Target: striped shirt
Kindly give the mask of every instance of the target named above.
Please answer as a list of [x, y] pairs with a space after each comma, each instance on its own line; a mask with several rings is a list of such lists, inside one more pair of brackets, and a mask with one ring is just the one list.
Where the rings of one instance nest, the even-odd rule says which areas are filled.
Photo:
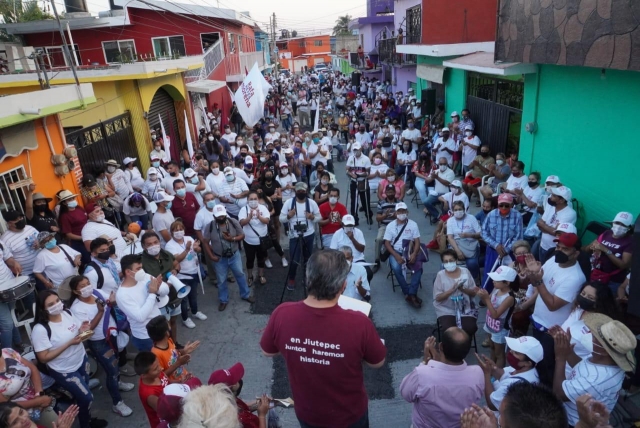
[[569, 401], [565, 402], [564, 406], [567, 413], [568, 421], [570, 426], [575, 426], [579, 419], [577, 411], [576, 400], [582, 395], [588, 393], [596, 400], [603, 403], [610, 413], [615, 407], [625, 374], [623, 370], [616, 365], [615, 366], [595, 364], [589, 361], [589, 359], [584, 359], [574, 366], [569, 378], [562, 383], [562, 387], [565, 394]]
[[383, 200], [378, 201], [377, 210], [377, 214], [382, 214], [386, 211], [392, 216], [385, 217], [380, 223], [383, 225], [387, 225], [395, 219], [393, 215], [395, 212], [395, 205], [400, 202], [396, 200], [393, 202], [389, 202], [385, 199], [381, 199]]
[[495, 249], [502, 244], [506, 251], [510, 251], [512, 246], [515, 241], [523, 239], [523, 224], [521, 214], [512, 208], [506, 217], [501, 215], [498, 209], [495, 209], [487, 215], [482, 227], [482, 238], [489, 246]]
[[26, 276], [32, 274], [37, 252], [36, 242], [38, 231], [33, 227], [27, 224], [24, 229], [18, 232], [7, 230], [0, 239], [0, 243], [13, 255], [14, 260], [18, 262], [22, 268], [22, 275]]

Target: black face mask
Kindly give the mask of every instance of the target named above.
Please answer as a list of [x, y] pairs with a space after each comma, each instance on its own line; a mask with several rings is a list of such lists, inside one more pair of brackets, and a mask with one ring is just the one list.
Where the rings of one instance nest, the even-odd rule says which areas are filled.
[[549, 205], [554, 207], [558, 204], [557, 203], [556, 201], [551, 199], [551, 197], [549, 197], [547, 201]]
[[176, 177], [178, 174], [178, 172], [172, 172], [169, 174], [173, 177]]
[[534, 181], [529, 181], [528, 183], [529, 187], [534, 187], [538, 185], [538, 182]]
[[273, 179], [273, 177], [271, 175], [267, 175], [266, 177], [265, 175], [265, 179], [267, 182], [271, 182]]
[[241, 378], [238, 383], [239, 383], [239, 387], [238, 388], [236, 392], [235, 390], [235, 396], [238, 397], [239, 397], [243, 387], [243, 381]]
[[109, 251], [110, 255], [114, 255], [116, 252], [116, 248], [114, 244], [111, 244], [109, 247]]
[[222, 224], [226, 222], [226, 217], [216, 217], [215, 219], [217, 223], [218, 223]]
[[481, 152], [481, 156], [484, 158], [487, 158], [489, 156], [489, 152]]
[[298, 198], [296, 199], [303, 200], [307, 197], [307, 192], [296, 192], [296, 196]]
[[26, 225], [26, 221], [23, 219], [15, 223], [15, 227], [20, 230], [22, 230], [24, 229]]
[[244, 158], [245, 157], [247, 156], [247, 153], [240, 153], [240, 156]]
[[578, 307], [579, 307], [585, 311], [591, 311], [595, 310], [596, 302], [589, 299], [581, 295], [577, 295], [577, 301]]
[[39, 213], [45, 212], [47, 208], [47, 205], [45, 204], [41, 204], [37, 205], [34, 205], [34, 210]]
[[564, 253], [564, 252], [557, 250], [554, 252], [555, 262], [559, 264], [564, 264], [568, 262], [569, 262], [569, 256]]
[[196, 160], [201, 160], [204, 158], [201, 156], [196, 156], [196, 158], [195, 156]]
[[109, 259], [110, 255], [110, 251], [106, 251], [98, 253], [96, 257], [100, 260], [105, 261]]

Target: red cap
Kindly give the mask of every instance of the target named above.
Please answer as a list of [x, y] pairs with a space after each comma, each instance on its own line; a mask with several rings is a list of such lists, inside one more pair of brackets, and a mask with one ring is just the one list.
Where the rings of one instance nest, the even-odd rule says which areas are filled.
[[94, 211], [97, 206], [97, 204], [93, 202], [89, 202], [86, 206], [85, 204], [85, 210], [86, 214], [90, 214]]
[[578, 237], [575, 233], [564, 233], [560, 235], [555, 239], [554, 238], [554, 242], [559, 242], [568, 247], [574, 247], [577, 243], [579, 238]]
[[236, 384], [241, 380], [244, 375], [244, 368], [241, 363], [237, 363], [229, 369], [223, 370], [218, 370], [213, 372], [210, 377], [208, 382], [210, 386], [211, 385], [222, 383], [228, 386], [232, 386]]
[[198, 378], [194, 376], [195, 377], [193, 377], [183, 383], [189, 386], [191, 390], [193, 390], [203, 385], [202, 384], [202, 383], [199, 378]]
[[163, 393], [158, 397], [157, 408], [157, 413], [159, 418], [171, 424], [172, 424], [178, 421], [182, 415], [182, 398], [178, 396], [172, 395], [167, 395]]
[[513, 203], [513, 197], [511, 194], [507, 193], [503, 193], [498, 196], [498, 203], [502, 202]]

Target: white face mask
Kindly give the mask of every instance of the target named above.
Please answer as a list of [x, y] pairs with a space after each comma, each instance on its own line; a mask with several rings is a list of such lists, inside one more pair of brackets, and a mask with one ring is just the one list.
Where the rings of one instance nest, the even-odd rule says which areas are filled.
[[60, 301], [59, 301], [47, 309], [47, 312], [51, 315], [58, 315], [62, 313], [64, 309], [64, 304]]
[[101, 222], [105, 219], [105, 215], [103, 214], [99, 214], [101, 215], [96, 216], [95, 221], [97, 222]]
[[160, 245], [154, 245], [147, 248], [147, 253], [152, 256], [154, 256], [158, 255], [161, 249]]
[[402, 222], [406, 220], [407, 218], [407, 214], [397, 214], [397, 220], [401, 221]]
[[212, 167], [212, 172], [215, 176], [216, 175], [220, 172], [220, 169], [217, 167], [213, 168]]
[[396, 178], [395, 176], [391, 176], [387, 178], [387, 180], [390, 184], [391, 183], [395, 182]]
[[614, 224], [611, 228], [613, 235], [619, 237], [624, 235], [628, 232], [629, 228], [622, 226]]
[[256, 200], [247, 201], [250, 208], [257, 208], [259, 204], [260, 203]]
[[76, 208], [78, 206], [78, 202], [75, 200], [68, 202], [67, 205], [69, 208]]
[[447, 165], [439, 165], [439, 170], [442, 172], [446, 171], [447, 167]]
[[496, 159], [496, 163], [499, 167], [500, 166], [504, 164], [504, 160], [500, 159], [498, 159], [497, 161]]
[[91, 296], [93, 292], [93, 285], [89, 284], [89, 285], [85, 287], [80, 290], [80, 294], [82, 298], [87, 298]]
[[184, 230], [178, 230], [173, 233], [174, 238], [180, 240], [184, 238], [185, 232]]
[[354, 228], [353, 226], [344, 226], [343, 228], [345, 233], [349, 232], [353, 232]]
[[157, 175], [150, 175], [149, 178], [149, 180], [153, 182], [157, 180]]
[[214, 137], [213, 136], [209, 136], [208, 139], [209, 141], [213, 141], [214, 139]]
[[460, 189], [456, 187], [450, 187], [450, 190], [452, 193], [457, 195], [461, 189]]
[[267, 158], [265, 157], [260, 157], [260, 162], [264, 163], [265, 161], [266, 163]]
[[473, 134], [472, 131], [465, 131], [466, 136], [469, 137]]
[[115, 172], [116, 168], [117, 167], [112, 166], [108, 166], [110, 167], [107, 167], [107, 171], [111, 173]]
[[329, 200], [330, 204], [335, 205], [337, 203], [338, 199], [337, 197], [329, 197]]
[[453, 212], [454, 216], [456, 219], [460, 219], [464, 217], [465, 214], [464, 211], [460, 210], [457, 210]]
[[288, 175], [289, 170], [286, 168], [282, 168], [281, 171], [282, 174], [286, 176], [287, 175]]
[[142, 268], [136, 272], [134, 278], [136, 281], [137, 282], [141, 282], [146, 280], [147, 279], [147, 275], [145, 271]]
[[452, 272], [456, 270], [457, 264], [456, 262], [449, 262], [443, 264], [444, 269], [448, 272]]

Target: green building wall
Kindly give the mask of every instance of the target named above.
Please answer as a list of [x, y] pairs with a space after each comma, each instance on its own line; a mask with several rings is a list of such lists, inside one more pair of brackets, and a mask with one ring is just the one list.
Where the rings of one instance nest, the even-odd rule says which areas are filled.
[[[640, 72], [607, 70], [583, 67], [570, 67], [550, 65], [540, 65], [538, 74], [525, 75], [525, 90], [519, 158], [525, 163], [527, 172], [539, 170], [543, 178], [554, 173], [572, 190], [573, 197], [578, 199], [581, 207], [579, 228], [585, 226], [590, 220], [611, 221], [618, 211], [631, 211], [636, 217], [640, 212], [640, 197], [636, 195], [635, 173], [640, 157], [640, 143], [636, 140], [635, 121], [640, 120]], [[532, 135], [525, 130], [525, 123], [537, 122], [537, 130]]]
[[[443, 81], [445, 88], [445, 111], [446, 109], [445, 123], [449, 122], [450, 114], [454, 111], [460, 112], [466, 105], [466, 99], [467, 93], [466, 82], [467, 78], [466, 71], [456, 69], [446, 68], [444, 72]], [[417, 64], [442, 65], [443, 62], [456, 57], [432, 57], [417, 55]], [[422, 90], [428, 88], [427, 81], [417, 77], [417, 94], [420, 101]]]

